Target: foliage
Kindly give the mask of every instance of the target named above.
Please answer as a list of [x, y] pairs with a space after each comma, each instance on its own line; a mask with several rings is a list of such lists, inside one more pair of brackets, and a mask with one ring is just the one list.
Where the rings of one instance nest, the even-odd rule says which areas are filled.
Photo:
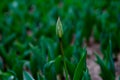
[[[81, 49], [85, 39], [88, 44], [89, 44], [90, 37], [93, 36], [96, 42], [100, 43], [101, 49], [102, 54], [103, 52], [104, 58], [102, 59], [97, 55], [98, 62], [101, 68], [101, 74], [102, 78], [108, 80], [115, 79], [114, 64], [112, 54], [118, 55], [116, 54], [120, 49], [120, 12], [120, 0], [109, 0], [111, 1], [103, 0], [3, 0], [0, 4], [0, 79], [5, 80], [22, 80], [26, 78], [31, 78], [31, 76], [36, 80], [56, 80], [58, 77], [65, 80], [67, 75], [69, 79], [73, 79], [90, 80], [89, 72], [86, 65], [86, 56], [87, 54], [85, 49]], [[62, 18], [61, 19], [63, 28], [62, 33], [62, 42], [64, 54], [64, 59], [60, 52], [59, 43], [59, 39], [56, 34], [56, 22], [58, 17]], [[108, 46], [110, 40], [111, 40], [112, 46]], [[106, 79], [106, 77], [110, 78], [111, 79]]]
[[100, 66], [101, 70], [101, 74], [100, 74], [103, 79], [104, 80], [108, 80], [106, 79], [111, 80], [115, 80], [115, 71], [114, 64], [112, 56], [112, 45], [110, 40], [109, 43], [110, 44], [104, 54], [104, 59], [102, 60], [96, 53], [97, 61], [97, 62]]

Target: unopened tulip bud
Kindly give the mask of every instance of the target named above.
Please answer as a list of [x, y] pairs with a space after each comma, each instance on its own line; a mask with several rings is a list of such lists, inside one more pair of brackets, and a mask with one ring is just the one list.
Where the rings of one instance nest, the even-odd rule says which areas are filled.
[[59, 38], [61, 38], [63, 34], [62, 24], [59, 17], [58, 18], [56, 25], [56, 34], [57, 34]]

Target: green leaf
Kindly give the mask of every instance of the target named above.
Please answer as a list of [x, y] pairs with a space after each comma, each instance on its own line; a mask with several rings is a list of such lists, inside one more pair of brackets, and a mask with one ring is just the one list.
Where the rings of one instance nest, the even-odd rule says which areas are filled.
[[75, 70], [73, 80], [81, 80], [83, 75], [84, 70], [86, 67], [86, 51], [84, 50], [81, 57], [79, 62]]
[[71, 63], [69, 60], [65, 59], [67, 68], [69, 74], [71, 79], [73, 79], [75, 68], [75, 64]]
[[109, 45], [106, 52], [106, 56], [104, 57], [108, 57], [104, 59], [107, 60], [107, 64], [108, 68], [112, 73], [115, 77], [115, 70], [113, 58], [112, 53], [113, 53], [112, 50], [112, 43], [110, 39], [109, 41]]
[[56, 56], [55, 62], [54, 66], [55, 65], [56, 72], [57, 74], [62, 73], [63, 64], [62, 63], [62, 56], [61, 55], [57, 57]]
[[44, 75], [38, 72], [37, 75], [37, 80], [46, 80]]
[[66, 55], [64, 56], [68, 58], [66, 59], [70, 59], [74, 53], [75, 51], [75, 47], [73, 46], [68, 46], [65, 50], [64, 54]]
[[35, 80], [33, 78], [28, 72], [24, 71], [23, 74], [23, 80]]
[[36, 80], [37, 78], [37, 73], [35, 73], [39, 70], [41, 70], [43, 73], [43, 68], [45, 63], [46, 63], [45, 59], [46, 60], [44, 52], [43, 54], [42, 51], [38, 46], [33, 46], [31, 43], [30, 45], [32, 53], [31, 57], [30, 58], [30, 67], [32, 74]]
[[2, 45], [0, 45], [0, 52], [1, 58], [2, 56], [4, 60], [5, 58], [5, 62], [7, 58], [7, 53], [4, 46]]
[[0, 79], [3, 80], [14, 80], [15, 78], [12, 74], [8, 72], [4, 72], [0, 71]]
[[83, 76], [82, 79], [83, 80], [91, 80], [90, 77], [89, 72], [88, 74], [88, 69], [85, 70], [87, 71], [85, 71]]
[[37, 80], [41, 80], [41, 77], [38, 73], [37, 76]]
[[65, 72], [66, 80], [70, 80], [68, 78], [69, 73], [68, 75], [68, 72], [65, 60], [64, 61], [64, 66]]
[[4, 45], [8, 44], [9, 42], [9, 45], [11, 41], [14, 40], [15, 36], [16, 38], [16, 34], [14, 33], [10, 35], [4, 40]]
[[56, 78], [55, 75], [56, 77], [55, 71], [55, 67], [53, 67], [53, 65], [55, 61], [54, 60], [50, 60], [52, 61], [47, 62], [44, 67], [44, 71], [45, 77], [47, 80], [56, 80]]
[[114, 76], [110, 70], [109, 70], [107, 66], [101, 58], [96, 54], [97, 62], [100, 66], [101, 70], [101, 74], [100, 74], [103, 79], [104, 80], [114, 80]]

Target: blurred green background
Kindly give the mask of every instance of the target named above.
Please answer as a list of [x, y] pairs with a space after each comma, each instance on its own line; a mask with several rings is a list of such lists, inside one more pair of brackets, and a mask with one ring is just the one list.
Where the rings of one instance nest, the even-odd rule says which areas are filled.
[[[63, 44], [65, 55], [69, 61], [72, 57], [74, 59], [70, 62], [76, 64], [77, 64], [80, 58], [81, 49], [83, 44], [83, 42], [85, 39], [88, 45], [91, 36], [94, 38], [95, 42], [100, 44], [100, 48], [101, 52], [102, 52], [107, 49], [108, 44], [110, 39], [112, 43], [112, 50], [115, 55], [120, 51], [120, 0], [65, 0], [2, 0], [0, 3], [0, 78], [3, 80], [9, 80], [10, 76], [14, 74], [14, 79], [10, 79], [10, 80], [19, 79], [17, 80], [22, 80], [22, 74], [24, 70], [26, 70], [31, 73], [34, 78], [37, 79], [37, 74], [44, 75], [48, 77], [47, 80], [55, 80], [55, 76], [58, 72], [62, 71], [59, 65], [61, 65], [56, 63], [57, 68], [56, 70], [53, 66], [50, 70], [46, 65], [48, 62], [57, 58], [58, 62], [59, 62], [60, 57], [59, 59], [58, 37], [56, 35], [56, 22], [58, 17], [60, 17], [63, 25], [63, 29], [64, 33], [63, 38]], [[45, 72], [46, 68], [48, 73]], [[71, 75], [73, 75], [72, 73], [71, 71]]]

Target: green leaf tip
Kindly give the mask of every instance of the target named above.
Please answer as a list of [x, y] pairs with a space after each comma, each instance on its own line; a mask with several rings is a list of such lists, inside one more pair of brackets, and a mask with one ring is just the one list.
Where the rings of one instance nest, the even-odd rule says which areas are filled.
[[27, 71], [23, 71], [23, 80], [36, 80], [34, 79], [33, 78]]
[[59, 38], [61, 38], [63, 34], [62, 24], [60, 20], [60, 18], [59, 16], [56, 24], [56, 33]]

